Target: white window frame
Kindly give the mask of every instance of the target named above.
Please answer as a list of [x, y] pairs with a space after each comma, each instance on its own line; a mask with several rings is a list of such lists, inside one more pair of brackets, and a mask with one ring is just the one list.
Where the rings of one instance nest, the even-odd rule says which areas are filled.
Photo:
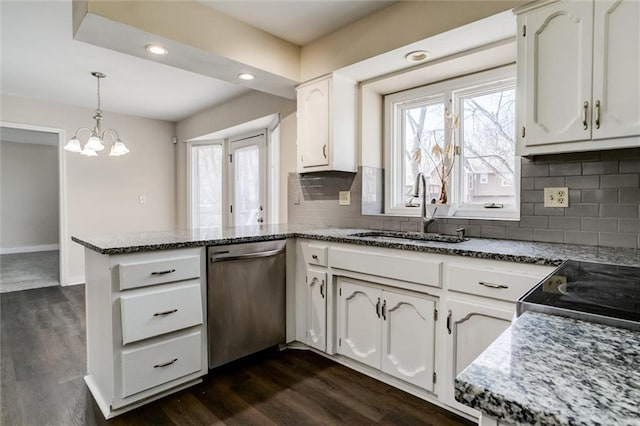
[[[452, 100], [454, 113], [458, 114], [460, 107], [459, 102], [462, 96], [482, 92], [503, 86], [514, 86], [516, 73], [515, 65], [509, 65], [457, 78], [384, 96], [384, 116], [385, 130], [384, 134], [385, 162], [385, 215], [420, 216], [420, 209], [408, 208], [400, 200], [400, 185], [396, 185], [404, 176], [404, 159], [398, 146], [402, 131], [402, 127], [398, 125], [402, 107], [413, 104], [419, 104], [426, 99], [434, 99], [438, 97], [445, 100]], [[461, 204], [463, 186], [463, 171], [458, 157], [451, 174], [451, 182], [457, 182], [449, 187], [450, 201], [449, 208], [438, 208], [437, 217], [474, 218], [504, 220], [518, 220], [520, 216], [520, 157], [516, 157], [514, 163], [514, 204], [506, 206], [502, 209], [487, 209], [480, 205]], [[456, 144], [462, 147], [461, 133], [462, 129], [462, 119], [461, 124], [457, 130]], [[445, 138], [451, 137], [449, 128], [445, 126]]]

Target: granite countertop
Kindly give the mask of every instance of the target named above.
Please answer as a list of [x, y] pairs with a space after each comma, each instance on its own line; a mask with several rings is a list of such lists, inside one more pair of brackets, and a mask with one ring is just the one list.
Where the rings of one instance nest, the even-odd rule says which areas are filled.
[[455, 400], [507, 422], [552, 425], [640, 425], [640, 332], [557, 316], [526, 312], [455, 379]]
[[549, 265], [558, 265], [568, 259], [633, 266], [640, 266], [640, 250], [632, 249], [506, 240], [474, 238], [458, 243], [449, 243], [430, 241], [406, 241], [398, 242], [365, 237], [355, 237], [350, 234], [372, 231], [365, 229], [347, 229], [312, 227], [297, 225], [263, 225], [259, 226], [216, 228], [203, 228], [174, 231], [143, 232], [79, 237], [73, 236], [72, 240], [96, 252], [109, 255], [170, 249], [262, 241], [290, 238], [303, 238], [343, 243], [390, 248], [441, 254], [509, 261], [532, 264]]

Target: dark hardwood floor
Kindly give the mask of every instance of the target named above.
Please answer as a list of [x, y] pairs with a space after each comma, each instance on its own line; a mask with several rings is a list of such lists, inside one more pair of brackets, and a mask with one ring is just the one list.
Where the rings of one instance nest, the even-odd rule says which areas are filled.
[[278, 353], [261, 354], [214, 371], [201, 384], [149, 404], [106, 422], [82, 380], [86, 368], [84, 306], [84, 286], [54, 287], [1, 294], [1, 425], [210, 425], [217, 424], [240, 425], [336, 425], [340, 424], [355, 425], [375, 424], [392, 425], [469, 425], [473, 424], [444, 410], [308, 351], [291, 350]]

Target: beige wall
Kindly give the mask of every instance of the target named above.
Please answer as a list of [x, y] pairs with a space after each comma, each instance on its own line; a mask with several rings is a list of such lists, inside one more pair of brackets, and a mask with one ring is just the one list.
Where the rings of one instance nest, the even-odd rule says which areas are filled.
[[1, 223], [0, 236], [0, 247], [4, 249], [57, 244], [59, 239], [58, 230], [58, 151], [56, 147], [29, 143], [18, 143], [3, 141], [0, 144], [0, 176], [1, 182], [0, 219]]
[[[68, 256], [61, 272], [66, 280], [65, 284], [84, 281], [84, 256], [82, 247], [70, 241], [71, 235], [109, 234], [121, 232], [170, 229], [175, 227], [175, 146], [170, 141], [175, 131], [174, 123], [104, 112], [104, 126], [116, 129], [131, 151], [128, 155], [115, 158], [109, 157], [105, 151], [98, 157], [89, 158], [68, 152], [64, 152], [67, 232], [63, 237], [68, 246]], [[3, 122], [28, 124], [63, 129], [65, 142], [79, 127], [92, 125], [92, 110], [48, 103], [28, 99], [3, 96], [1, 100]], [[139, 195], [146, 195], [146, 205], [138, 204]]]
[[[296, 131], [295, 124], [295, 118], [296, 102], [294, 101], [260, 92], [254, 91], [223, 104], [201, 112], [177, 123], [176, 132], [179, 141], [176, 161], [177, 183], [177, 222], [179, 227], [187, 227], [187, 199], [188, 184], [187, 173], [187, 145], [185, 141], [242, 124], [260, 118], [276, 113], [280, 114], [281, 121], [280, 160], [280, 171], [285, 177], [288, 172], [295, 170]], [[286, 184], [280, 188], [283, 197], [286, 192]], [[286, 212], [286, 208], [281, 203], [281, 212]]]
[[301, 81], [306, 81], [313, 78], [426, 38], [510, 9], [527, 2], [522, 0], [503, 1], [495, 0], [443, 0], [439, 1], [402, 1], [366, 17], [304, 46], [301, 55]]

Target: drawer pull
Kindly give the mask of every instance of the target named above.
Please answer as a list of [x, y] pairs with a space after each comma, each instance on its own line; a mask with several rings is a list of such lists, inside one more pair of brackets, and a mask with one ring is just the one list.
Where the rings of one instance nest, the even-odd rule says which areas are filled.
[[506, 285], [500, 284], [497, 284], [489, 282], [479, 281], [478, 284], [486, 287], [500, 289], [505, 289], [510, 288]]
[[317, 260], [318, 260], [318, 255], [314, 254], [312, 255], [312, 259]]
[[177, 270], [173, 269], [169, 269], [171, 270], [167, 270], [161, 271], [151, 272], [151, 275], [164, 275], [175, 272]]
[[166, 311], [162, 312], [154, 313], [153, 315], [154, 317], [159, 316], [165, 316], [174, 313], [178, 311], [177, 307], [176, 309]]
[[154, 368], [161, 368], [166, 367], [175, 363], [178, 359], [179, 358], [174, 358], [173, 360], [160, 364], [158, 364], [154, 365]]

